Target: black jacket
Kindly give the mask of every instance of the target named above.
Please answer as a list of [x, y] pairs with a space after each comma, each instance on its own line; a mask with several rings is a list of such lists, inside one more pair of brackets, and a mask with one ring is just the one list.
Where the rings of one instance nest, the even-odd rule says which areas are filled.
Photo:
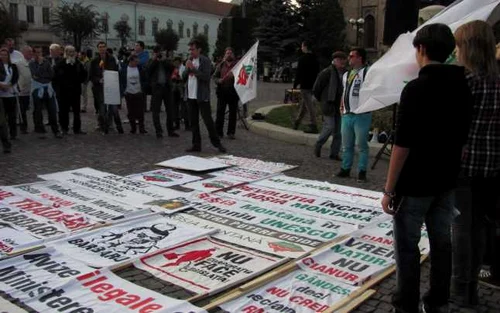
[[93, 86], [98, 86], [103, 85], [99, 82], [103, 77], [103, 70], [108, 70], [117, 71], [119, 70], [117, 61], [114, 57], [106, 56], [104, 60], [104, 64], [102, 68], [100, 66], [101, 58], [102, 57], [98, 56], [96, 58], [92, 59], [91, 64], [90, 62], [89, 73], [90, 81], [92, 82]]
[[169, 60], [150, 60], [148, 67], [148, 78], [149, 84], [153, 90], [157, 87], [158, 83], [158, 75], [160, 67], [164, 67], [163, 68], [165, 72], [166, 83], [167, 87], [172, 87], [172, 82], [171, 78], [174, 68], [173, 63]]
[[336, 114], [340, 114], [340, 102], [342, 94], [343, 89], [341, 80], [338, 72], [335, 66], [331, 65], [325, 69], [319, 74], [313, 87], [313, 93], [315, 98], [321, 103], [321, 107], [323, 115], [328, 116], [332, 116]]
[[[10, 66], [12, 70], [12, 74], [11, 85], [16, 85], [19, 79], [19, 74], [17, 66], [14, 64], [10, 64]], [[7, 74], [5, 71], [4, 65], [1, 61], [0, 63], [0, 82], [5, 80], [5, 78]]]
[[315, 56], [311, 53], [307, 53], [299, 58], [298, 64], [297, 71], [294, 84], [294, 89], [296, 89], [300, 84], [300, 88], [306, 90], [310, 90], [312, 89], [317, 76], [319, 72], [319, 64]]
[[80, 61], [76, 59], [74, 65], [68, 64], [64, 58], [58, 62], [54, 68], [54, 80], [58, 85], [62, 93], [67, 93], [65, 94], [74, 93], [81, 94], [82, 90], [80, 85], [85, 82], [87, 78], [87, 73], [83, 65]]
[[[122, 67], [121, 68], [119, 75], [120, 85], [120, 92], [123, 97], [127, 86], [127, 84], [128, 64], [124, 63]], [[145, 93], [147, 86], [147, 76], [146, 72], [143, 67], [139, 66], [138, 67], [140, 77], [141, 89], [143, 93]]]

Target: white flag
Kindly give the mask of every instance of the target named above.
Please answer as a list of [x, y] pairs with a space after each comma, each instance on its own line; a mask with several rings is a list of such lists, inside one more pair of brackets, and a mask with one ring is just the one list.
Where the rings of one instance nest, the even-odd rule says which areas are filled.
[[422, 27], [429, 24], [442, 23], [448, 25], [454, 31], [463, 24], [475, 20], [488, 20], [495, 8], [500, 4], [500, 0], [464, 0], [457, 1], [432, 18], [419, 28], [411, 33], [402, 34], [396, 41], [388, 52], [381, 58], [371, 66], [360, 92], [360, 105], [354, 113], [362, 113], [377, 110], [391, 105], [399, 101], [401, 93], [407, 82], [416, 78], [418, 75], [419, 68], [416, 62], [414, 48], [412, 43], [417, 31]]
[[232, 72], [235, 78], [234, 86], [237, 93], [242, 103], [246, 103], [251, 100], [255, 98], [257, 94], [257, 56], [258, 46], [259, 42], [257, 41], [252, 47], [245, 55], [234, 67]]

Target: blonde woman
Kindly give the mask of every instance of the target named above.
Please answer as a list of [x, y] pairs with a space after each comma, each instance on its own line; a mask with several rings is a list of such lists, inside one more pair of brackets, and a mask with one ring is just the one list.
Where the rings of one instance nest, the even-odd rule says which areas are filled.
[[[455, 33], [457, 61], [468, 70], [466, 77], [473, 96], [473, 117], [468, 137], [467, 145], [464, 149], [462, 165], [462, 173], [456, 198], [456, 204], [461, 214], [455, 220], [452, 227], [453, 241], [453, 267], [452, 292], [456, 301], [465, 306], [475, 306], [478, 302], [478, 277], [484, 256], [486, 233], [500, 233], [500, 211], [495, 207], [499, 199], [500, 183], [500, 80], [496, 57], [495, 39], [492, 28], [484, 21], [472, 21], [458, 28]], [[492, 287], [500, 285], [499, 275], [500, 259], [498, 247], [500, 243], [498, 235], [493, 241], [497, 247], [492, 252], [492, 275], [487, 282]]]

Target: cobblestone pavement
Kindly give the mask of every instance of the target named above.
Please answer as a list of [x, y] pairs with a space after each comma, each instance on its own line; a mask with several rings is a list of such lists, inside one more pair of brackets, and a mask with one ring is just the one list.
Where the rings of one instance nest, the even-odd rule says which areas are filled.
[[[149, 135], [132, 135], [128, 133], [129, 126], [125, 124], [125, 134], [121, 135], [113, 132], [106, 136], [94, 131], [96, 122], [92, 108], [89, 113], [83, 114], [83, 127], [89, 134], [82, 136], [70, 135], [62, 139], [56, 139], [49, 135], [44, 139], [40, 139], [37, 134], [21, 135], [13, 144], [13, 153], [9, 155], [0, 155], [0, 186], [33, 182], [37, 180], [37, 174], [47, 173], [85, 167], [89, 167], [122, 175], [140, 172], [154, 169], [154, 163], [185, 154], [184, 150], [190, 146], [191, 136], [190, 132], [180, 131], [180, 138], [172, 138], [156, 139], [151, 120], [151, 113], [147, 113], [147, 127]], [[360, 187], [379, 191], [383, 186], [388, 161], [382, 160], [375, 170], [368, 173], [369, 182], [360, 186], [354, 179], [340, 180], [331, 176], [339, 169], [339, 163], [331, 161], [327, 157], [315, 158], [310, 147], [288, 144], [259, 136], [238, 128], [235, 141], [223, 140], [230, 154], [252, 158], [298, 165], [298, 168], [286, 173], [292, 176]], [[191, 296], [188, 292], [164, 283], [137, 269], [124, 269], [119, 274], [123, 277], [154, 290], [175, 297], [185, 299]], [[390, 311], [390, 295], [395, 287], [395, 276], [393, 275], [374, 288], [378, 291], [373, 297], [358, 308], [355, 312], [372, 312], [381, 313]], [[481, 307], [479, 312], [500, 312], [500, 292], [481, 287]], [[262, 84], [263, 100], [255, 101], [254, 106], [264, 106], [266, 101], [277, 102], [283, 98], [285, 85], [277, 84]], [[204, 156], [216, 155], [216, 151], [210, 144], [206, 133], [203, 137], [203, 152], [199, 155]], [[424, 290], [428, 283], [428, 273], [429, 261], [423, 265], [422, 284]], [[455, 308], [452, 312], [472, 312]], [[125, 110], [120, 111], [123, 119], [126, 114]], [[328, 155], [326, 147], [322, 154]], [[34, 128], [30, 122], [30, 131]]]

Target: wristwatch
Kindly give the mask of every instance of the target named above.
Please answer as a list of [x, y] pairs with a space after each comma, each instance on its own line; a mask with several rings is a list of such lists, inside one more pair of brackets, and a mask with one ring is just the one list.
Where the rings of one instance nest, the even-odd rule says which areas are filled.
[[387, 197], [393, 198], [397, 195], [396, 194], [395, 192], [389, 192], [385, 190], [383, 190], [384, 197], [385, 196], [389, 196]]

